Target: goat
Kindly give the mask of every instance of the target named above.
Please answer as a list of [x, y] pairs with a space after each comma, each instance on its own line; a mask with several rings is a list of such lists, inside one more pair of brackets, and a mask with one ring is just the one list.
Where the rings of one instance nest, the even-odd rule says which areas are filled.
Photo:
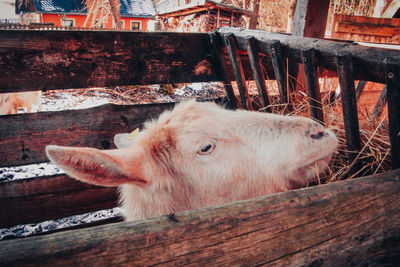
[[177, 105], [172, 111], [165, 111], [158, 119], [145, 123], [144, 128], [133, 140], [129, 140], [129, 134], [119, 134], [113, 139], [119, 149], [101, 150], [92, 148], [66, 147], [50, 145], [46, 147], [47, 156], [54, 163], [63, 169], [71, 176], [84, 182], [104, 186], [120, 186], [121, 203], [127, 220], [132, 220], [174, 213], [179, 211], [215, 205], [283, 191], [304, 186], [319, 172], [324, 170], [338, 144], [336, 136], [330, 131], [311, 119], [240, 110], [233, 111], [224, 109], [213, 103], [203, 103], [188, 101]]

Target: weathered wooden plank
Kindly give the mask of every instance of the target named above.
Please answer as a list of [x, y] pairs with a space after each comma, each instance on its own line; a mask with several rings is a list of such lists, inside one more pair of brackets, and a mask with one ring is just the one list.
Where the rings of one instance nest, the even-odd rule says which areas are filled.
[[215, 60], [208, 34], [204, 33], [168, 33], [97, 31], [42, 31], [0, 30], [0, 92], [42, 90], [61, 88], [65, 89], [74, 88], [102, 87], [122, 85], [151, 84], [177, 82], [200, 82], [221, 80], [215, 73]]
[[231, 80], [229, 77], [230, 75], [229, 68], [228, 70], [227, 64], [224, 57], [223, 46], [222, 40], [218, 33], [214, 32], [215, 33], [210, 33], [210, 39], [213, 47], [214, 55], [216, 58], [218, 64], [217, 66], [217, 70], [219, 73], [218, 77], [222, 77], [223, 86], [225, 90], [226, 94], [227, 101], [227, 105], [230, 109], [234, 109], [239, 106], [238, 105], [237, 100], [232, 87]]
[[391, 37], [400, 33], [400, 27], [393, 26], [387, 25], [388, 26], [374, 24], [370, 23], [349, 22], [341, 21], [337, 21], [336, 25], [335, 26], [335, 31], [340, 33], [344, 33], [361, 34], [359, 35], [366, 34], [376, 36], [380, 36]]
[[360, 161], [355, 162], [358, 153], [361, 149], [359, 126], [356, 97], [355, 94], [353, 64], [351, 55], [347, 54], [337, 54], [337, 70], [341, 92], [340, 92], [342, 103], [342, 111], [344, 123], [346, 142], [347, 147], [349, 156], [349, 161], [352, 165], [347, 174], [353, 174], [355, 171], [360, 169], [361, 163]]
[[359, 81], [359, 82], [355, 90], [356, 90], [356, 102], [358, 102], [358, 100], [359, 100], [364, 89], [366, 84], [366, 81], [362, 81], [363, 80]]
[[388, 105], [389, 127], [389, 134], [391, 146], [391, 165], [393, 169], [400, 168], [400, 67], [397, 65], [393, 65], [391, 59], [389, 62], [385, 62], [386, 64], [385, 73], [387, 77], [387, 97]]
[[109, 104], [89, 109], [75, 110], [69, 110], [57, 112], [45, 112], [0, 116], [0, 162], [0, 166], [7, 166], [29, 164], [43, 162], [47, 161], [44, 150], [46, 145], [52, 144], [78, 146], [88, 146], [104, 149], [113, 148], [113, 136], [118, 133], [125, 132], [129, 132], [141, 126], [143, 122], [151, 118], [156, 118], [162, 111], [173, 108], [174, 103], [167, 103], [163, 104], [133, 105], [117, 105]]
[[279, 40], [282, 46], [283, 53], [283, 57], [292, 59], [301, 64], [301, 50], [314, 48], [316, 52], [316, 56], [319, 66], [329, 70], [336, 71], [336, 53], [350, 53], [353, 59], [354, 71], [354, 79], [361, 80], [372, 81], [382, 83], [386, 83], [386, 76], [382, 70], [385, 68], [384, 60], [389, 57], [394, 65], [400, 65], [400, 54], [397, 50], [368, 47], [342, 42], [337, 42], [326, 40], [293, 36], [275, 33], [266, 32], [255, 30], [245, 30], [236, 28], [222, 27], [218, 31], [222, 36], [232, 32], [236, 37], [239, 50], [246, 50], [245, 42], [245, 38], [250, 35], [254, 36], [260, 43], [261, 53], [268, 54], [268, 50], [265, 45], [267, 40]]
[[[329, 5], [330, 0], [296, 0], [296, 7], [293, 18], [292, 25], [292, 35], [295, 36], [310, 37], [323, 39], [324, 38], [327, 19], [328, 15]], [[295, 91], [304, 91], [302, 85], [306, 83], [305, 78], [303, 75], [303, 66], [294, 62], [292, 59], [288, 65], [290, 90]]]
[[324, 38], [325, 31], [330, 1], [328, 0], [297, 0], [296, 10], [295, 10], [292, 29], [292, 34], [296, 36], [300, 36], [318, 38]]
[[371, 119], [375, 119], [380, 118], [381, 115], [387, 103], [387, 86], [385, 86], [382, 90], [380, 95], [371, 115]]
[[266, 42], [269, 50], [269, 54], [270, 54], [276, 80], [278, 85], [279, 92], [280, 98], [280, 103], [287, 106], [287, 110], [286, 108], [285, 111], [292, 111], [292, 106], [291, 106], [289, 94], [287, 90], [287, 84], [286, 75], [282, 52], [282, 48], [279, 40], [269, 40]]
[[283, 266], [309, 266], [317, 264], [329, 266], [372, 265], [384, 262], [389, 265], [393, 265], [400, 260], [400, 208], [398, 204], [400, 200], [400, 170], [380, 175], [345, 181], [246, 200], [221, 206], [189, 211], [167, 216], [132, 222], [126, 222], [23, 239], [2, 241], [0, 247], [0, 260], [5, 266], [44, 265], [76, 266], [93, 265], [122, 265], [147, 266], [159, 264], [170, 266], [185, 265], [200, 265], [225, 266], [240, 265], [255, 266], [260, 264]]
[[323, 124], [324, 122], [324, 117], [321, 99], [320, 86], [319, 86], [317, 66], [315, 60], [315, 50], [313, 49], [302, 50], [302, 61], [306, 80], [308, 96], [309, 100], [310, 111], [311, 117]]
[[236, 39], [233, 34], [229, 34], [223, 37], [228, 52], [231, 64], [239, 92], [241, 103], [242, 108], [252, 110], [251, 102], [249, 96], [248, 89], [247, 89], [245, 76], [237, 47]]
[[117, 188], [107, 187], [100, 187], [82, 183], [65, 175], [54, 175], [4, 183], [0, 183], [0, 228], [8, 227], [20, 224], [35, 223], [47, 220], [60, 218], [73, 215], [80, 214], [103, 209], [112, 208], [118, 206], [117, 193]]
[[251, 66], [253, 72], [253, 76], [256, 83], [262, 106], [264, 107], [266, 111], [271, 112], [271, 107], [269, 107], [270, 103], [266, 86], [265, 81], [266, 80], [262, 71], [261, 70], [261, 64], [260, 59], [258, 54], [259, 52], [258, 44], [255, 38], [254, 37], [250, 37], [245, 40], [247, 41], [246, 42], [247, 50]]

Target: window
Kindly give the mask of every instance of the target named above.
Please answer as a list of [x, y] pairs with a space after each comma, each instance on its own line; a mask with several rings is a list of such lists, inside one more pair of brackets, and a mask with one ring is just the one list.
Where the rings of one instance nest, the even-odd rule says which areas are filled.
[[187, 5], [191, 3], [191, 0], [185, 0], [185, 4]]
[[61, 24], [62, 26], [69, 27], [74, 27], [74, 19], [62, 19]]
[[141, 22], [131, 21], [131, 30], [136, 31], [137, 31], [141, 30]]

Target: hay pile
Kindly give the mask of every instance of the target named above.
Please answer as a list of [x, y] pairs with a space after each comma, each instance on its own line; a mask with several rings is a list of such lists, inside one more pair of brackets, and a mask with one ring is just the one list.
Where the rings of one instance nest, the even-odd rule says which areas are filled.
[[[337, 136], [339, 140], [339, 148], [335, 153], [329, 165], [329, 169], [325, 172], [318, 175], [316, 183], [323, 184], [351, 178], [385, 172], [391, 169], [390, 162], [390, 143], [388, 133], [387, 111], [384, 112], [380, 118], [372, 118], [366, 109], [359, 108], [358, 112], [361, 144], [361, 150], [355, 159], [361, 162], [361, 169], [352, 174], [348, 171], [355, 162], [350, 163], [348, 157], [349, 150], [347, 149], [341, 103], [340, 99], [330, 104], [330, 94], [328, 93], [322, 97], [325, 127], [331, 129]], [[294, 110], [288, 115], [310, 117], [307, 97], [302, 93], [301, 97], [297, 96], [291, 98], [298, 100], [293, 104]], [[283, 113], [282, 106], [278, 103], [276, 98], [272, 104], [275, 113]]]

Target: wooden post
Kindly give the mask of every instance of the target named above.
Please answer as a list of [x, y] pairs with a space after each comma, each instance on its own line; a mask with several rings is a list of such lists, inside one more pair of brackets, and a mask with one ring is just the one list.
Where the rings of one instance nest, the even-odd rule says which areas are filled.
[[237, 84], [241, 101], [242, 108], [251, 110], [252, 108], [251, 102], [249, 97], [248, 90], [245, 83], [245, 77], [239, 53], [237, 47], [237, 43], [236, 38], [233, 34], [224, 35], [225, 44], [227, 48], [231, 63], [234, 74]]
[[232, 87], [231, 82], [229, 78], [229, 74], [226, 63], [224, 57], [224, 55], [222, 47], [222, 40], [220, 35], [216, 32], [212, 33], [210, 33], [210, 37], [213, 48], [214, 56], [216, 57], [218, 64], [218, 68], [219, 76], [223, 77], [223, 86], [225, 90], [227, 99], [227, 107], [231, 109], [236, 109], [237, 107], [237, 100]]
[[271, 58], [275, 76], [276, 82], [277, 80], [279, 90], [280, 98], [280, 103], [284, 105], [287, 105], [287, 110], [285, 108], [285, 112], [293, 110], [292, 109], [290, 101], [289, 94], [287, 91], [286, 75], [283, 61], [282, 48], [280, 41], [276, 40], [271, 40], [267, 42]]
[[366, 81], [362, 80], [360, 80], [356, 88], [356, 98], [357, 102], [358, 102], [365, 87], [366, 83]]
[[321, 100], [320, 87], [319, 88], [318, 75], [317, 68], [315, 60], [315, 50], [313, 49], [301, 50], [302, 63], [303, 64], [307, 87], [311, 117], [323, 124], [324, 122], [324, 118]]
[[219, 27], [220, 15], [220, 10], [218, 7], [217, 12], [217, 24], [216, 29], [220, 28]]
[[257, 28], [257, 24], [259, 15], [260, 5], [260, 0], [253, 0], [253, 9], [252, 13], [250, 17], [249, 25], [249, 29], [255, 29]]
[[[298, 0], [296, 6], [293, 22], [292, 29], [292, 35], [297, 36], [318, 38], [323, 39], [324, 37], [329, 7], [330, 0]], [[289, 67], [289, 80], [290, 84], [295, 84], [292, 89], [294, 91], [295, 89], [299, 91], [303, 90], [300, 85], [306, 83], [303, 75], [302, 65], [296, 63]]]
[[348, 173], [349, 175], [353, 174], [360, 169], [360, 161], [354, 162], [356, 160], [358, 153], [361, 149], [359, 129], [359, 124], [357, 112], [357, 106], [355, 93], [354, 80], [354, 76], [353, 63], [352, 58], [350, 54], [342, 54], [336, 53], [337, 67], [337, 71], [340, 85], [341, 89], [341, 93], [342, 107], [345, 131], [347, 147], [349, 151], [349, 163], [351, 164]]
[[387, 89], [388, 110], [389, 118], [389, 131], [391, 146], [391, 161], [392, 169], [400, 168], [400, 66], [388, 63], [386, 65]]
[[265, 83], [265, 78], [263, 73], [261, 70], [261, 66], [260, 59], [258, 53], [259, 49], [258, 48], [258, 42], [255, 38], [251, 36], [252, 37], [246, 38], [246, 45], [250, 61], [251, 66], [253, 71], [253, 75], [256, 83], [259, 95], [262, 105], [265, 109], [266, 111], [271, 112], [270, 102], [269, 99], [267, 89]]
[[330, 0], [298, 0], [294, 16], [292, 31], [292, 35], [297, 36], [320, 38], [322, 39], [324, 36], [328, 14]]
[[371, 120], [380, 118], [381, 115], [387, 102], [387, 86], [385, 85], [381, 92], [381, 93], [377, 102], [374, 108], [370, 120], [371, 118]]

